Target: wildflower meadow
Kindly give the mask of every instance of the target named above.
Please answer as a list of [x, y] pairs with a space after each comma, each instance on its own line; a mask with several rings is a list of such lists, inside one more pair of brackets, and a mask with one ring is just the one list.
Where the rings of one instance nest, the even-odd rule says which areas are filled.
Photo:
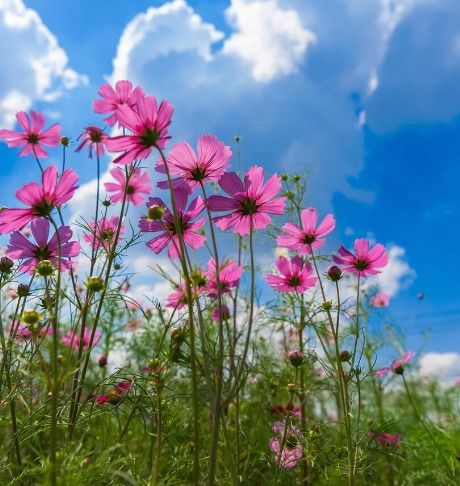
[[[417, 372], [418, 353], [406, 346], [404, 337], [387, 316], [391, 297], [377, 287], [376, 276], [386, 271], [390, 259], [384, 245], [363, 234], [351, 247], [335, 247], [328, 241], [337, 227], [352, 223], [318, 211], [308, 194], [309, 178], [302, 172], [277, 174], [244, 158], [240, 137], [223, 141], [211, 127], [196, 140], [174, 140], [169, 129], [181, 115], [172, 105], [126, 80], [100, 86], [92, 108], [100, 117], [100, 126], [81, 127], [81, 133], [69, 133], [37, 111], [16, 113], [16, 129], [0, 129], [0, 140], [21, 159], [29, 182], [14, 189], [18, 204], [0, 209], [0, 232], [4, 246], [0, 262], [0, 377], [0, 484], [33, 485], [439, 485], [460, 484], [460, 386], [422, 378]], [[79, 187], [79, 168], [90, 163], [96, 178], [90, 216], [72, 218], [69, 206]], [[167, 298], [133, 292], [133, 281], [159, 275], [168, 291]], [[134, 269], [125, 261], [146, 247], [157, 266]], [[102, 157], [111, 160], [107, 178], [102, 178]]]

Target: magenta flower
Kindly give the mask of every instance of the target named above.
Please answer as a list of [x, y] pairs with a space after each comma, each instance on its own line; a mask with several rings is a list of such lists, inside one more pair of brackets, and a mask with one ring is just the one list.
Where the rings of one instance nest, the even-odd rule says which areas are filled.
[[[139, 223], [139, 227], [142, 232], [161, 232], [161, 234], [147, 242], [147, 247], [158, 254], [169, 244], [169, 249], [168, 253], [170, 258], [179, 258], [180, 244], [173, 215], [161, 198], [149, 198], [147, 205], [148, 210], [157, 206], [164, 209], [164, 213], [161, 219], [152, 220], [147, 217], [142, 217]], [[201, 197], [195, 198], [186, 209], [189, 194], [187, 188], [177, 188], [174, 192], [175, 203], [178, 216], [180, 229], [183, 239], [187, 245], [194, 249], [200, 248], [204, 243], [207, 238], [203, 235], [196, 232], [205, 225], [205, 218], [192, 222], [204, 209], [204, 203]]]
[[375, 294], [372, 298], [370, 303], [372, 307], [381, 308], [388, 307], [389, 305], [390, 299], [389, 295], [383, 292], [382, 292]]
[[[270, 440], [270, 448], [274, 453], [276, 463], [285, 469], [289, 469], [295, 467], [298, 461], [302, 459], [303, 453], [302, 447], [297, 437], [299, 433], [297, 429], [291, 426], [286, 427], [284, 422], [279, 421], [274, 423], [272, 431], [278, 435]], [[283, 442], [283, 436], [284, 438], [284, 445], [282, 451], [281, 449]], [[286, 438], [284, 436], [286, 430]]]
[[[9, 330], [11, 335], [15, 337], [15, 339], [20, 340], [30, 340], [34, 335], [33, 331], [27, 326], [29, 325], [19, 322], [15, 322], [13, 325], [13, 329]], [[53, 330], [49, 326], [45, 326], [34, 332], [37, 338], [41, 338], [53, 334]]]
[[130, 108], [135, 109], [138, 96], [142, 96], [143, 94], [142, 88], [136, 87], [134, 90], [131, 81], [122, 80], [116, 82], [114, 90], [108, 83], [103, 84], [99, 89], [98, 92], [102, 99], [95, 100], [93, 104], [93, 108], [96, 113], [105, 114], [110, 114], [104, 120], [109, 126], [113, 126], [118, 121], [118, 110], [123, 106], [127, 106]]
[[[222, 320], [227, 320], [231, 318], [230, 310], [228, 306], [224, 304], [222, 304]], [[213, 310], [211, 315], [211, 319], [214, 321], [221, 321], [220, 317], [219, 306], [215, 306]]]
[[42, 175], [42, 186], [34, 182], [25, 185], [16, 192], [16, 197], [29, 207], [22, 209], [9, 209], [7, 208], [0, 210], [0, 234], [4, 234], [15, 230], [19, 230], [31, 221], [39, 217], [48, 216], [55, 207], [59, 207], [71, 199], [76, 189], [77, 175], [73, 170], [67, 169], [58, 178], [58, 169], [54, 166], [47, 167]]
[[[219, 273], [219, 278], [220, 294], [229, 293], [231, 289], [237, 286], [241, 278], [243, 271], [243, 267], [238, 265], [233, 259], [220, 264]], [[216, 277], [216, 263], [213, 257], [207, 262], [208, 270], [204, 273], [208, 280], [206, 287], [206, 290], [211, 298], [218, 298], [218, 293]]]
[[412, 360], [415, 355], [415, 352], [408, 351], [404, 353], [403, 357], [395, 360], [390, 364], [390, 367], [382, 368], [377, 369], [375, 373], [375, 377], [382, 377], [386, 375], [391, 372], [398, 374], [403, 374], [405, 366]]
[[110, 170], [110, 173], [117, 182], [113, 182], [105, 183], [105, 189], [109, 192], [115, 193], [110, 198], [111, 202], [115, 203], [122, 200], [126, 192], [126, 197], [127, 201], [132, 202], [135, 206], [139, 206], [143, 202], [145, 198], [143, 194], [148, 195], [151, 191], [150, 179], [147, 173], [138, 168], [133, 171], [127, 183], [125, 171], [121, 167], [116, 167]]
[[42, 131], [45, 121], [44, 115], [38, 112], [32, 111], [29, 117], [26, 113], [21, 111], [16, 114], [16, 119], [24, 132], [19, 132], [12, 130], [4, 129], [0, 130], [0, 139], [4, 141], [10, 148], [15, 147], [23, 147], [19, 154], [21, 156], [25, 156], [33, 154], [38, 158], [46, 158], [48, 154], [43, 146], [55, 146], [59, 145], [61, 137], [60, 132], [61, 128], [59, 124], [55, 124], [46, 130]]
[[334, 256], [333, 259], [336, 264], [341, 265], [342, 271], [352, 273], [356, 276], [367, 277], [370, 275], [375, 275], [381, 272], [381, 268], [385, 267], [388, 263], [388, 256], [383, 245], [381, 244], [376, 244], [369, 249], [369, 241], [364, 239], [355, 239], [354, 246], [356, 254], [353, 254], [342, 246], [338, 250], [340, 256]]
[[271, 220], [268, 214], [284, 214], [285, 197], [276, 197], [281, 188], [281, 178], [274, 173], [264, 184], [264, 171], [262, 167], [254, 166], [248, 170], [242, 182], [235, 172], [226, 173], [219, 179], [219, 185], [230, 197], [214, 195], [208, 199], [209, 208], [213, 211], [231, 211], [226, 215], [215, 218], [216, 225], [224, 231], [233, 226], [233, 232], [243, 236], [249, 234], [251, 229], [251, 221], [253, 229], [262, 229], [267, 227]]
[[[197, 154], [187, 142], [182, 142], [174, 146], [168, 154], [167, 159], [168, 168], [171, 175], [178, 175], [180, 179], [175, 179], [184, 182], [188, 184], [192, 190], [200, 183], [218, 181], [230, 164], [229, 163], [232, 153], [229, 147], [220, 142], [216, 136], [204, 134], [198, 139], [197, 150]], [[164, 163], [161, 158], [156, 166], [157, 172], [166, 173]], [[168, 189], [168, 181], [163, 181], [157, 184], [159, 188]]]
[[136, 110], [126, 105], [119, 107], [117, 114], [117, 118], [120, 124], [131, 131], [133, 135], [123, 135], [114, 137], [108, 140], [106, 146], [109, 151], [115, 153], [124, 152], [114, 160], [114, 163], [118, 163], [126, 165], [138, 159], [146, 159], [151, 153], [153, 148], [163, 149], [167, 141], [170, 137], [168, 134], [168, 127], [171, 121], [173, 111], [173, 107], [164, 99], [158, 108], [155, 97], [150, 96], [136, 95]]
[[[74, 351], [78, 351], [80, 346], [80, 334], [72, 331], [68, 331], [61, 339], [62, 343], [66, 346], [73, 349]], [[84, 330], [82, 349], [85, 350], [89, 349], [91, 337], [91, 333], [86, 327]], [[100, 331], [96, 330], [93, 342], [93, 346], [96, 346], [100, 340], [101, 335]]]
[[317, 218], [318, 220], [317, 210], [313, 208], [306, 208], [301, 213], [301, 218], [302, 228], [291, 222], [284, 224], [282, 228], [285, 233], [277, 237], [277, 244], [282, 247], [294, 250], [300, 255], [310, 254], [312, 249], [319, 249], [325, 242], [324, 237], [335, 229], [335, 220], [332, 214], [327, 214], [320, 224], [317, 227]]
[[[114, 216], [109, 218], [102, 218], [97, 221], [97, 230], [94, 220], [90, 225], [91, 232], [83, 235], [84, 240], [88, 242], [94, 249], [98, 250], [101, 246], [108, 251], [114, 242], [119, 222], [119, 218]], [[119, 236], [119, 240], [124, 231], [125, 227], [121, 224]]]
[[101, 157], [105, 152], [105, 146], [108, 139], [108, 135], [104, 133], [102, 129], [96, 126], [87, 126], [83, 132], [79, 135], [78, 140], [82, 140], [80, 144], [75, 151], [79, 152], [87, 145], [89, 145], [89, 157], [92, 158], [94, 148], [97, 157]]
[[269, 285], [276, 291], [285, 293], [292, 292], [302, 293], [315, 285], [318, 277], [312, 276], [313, 270], [311, 266], [308, 262], [304, 262], [301, 256], [295, 256], [290, 261], [287, 257], [282, 257], [276, 260], [275, 264], [278, 270], [281, 275], [270, 274], [266, 278]]
[[71, 230], [68, 226], [61, 226], [58, 230], [58, 235], [55, 234], [48, 242], [50, 224], [49, 221], [43, 218], [35, 219], [31, 224], [31, 230], [35, 243], [26, 238], [21, 232], [15, 231], [11, 234], [9, 244], [7, 248], [7, 253], [12, 259], [19, 260], [25, 260], [20, 266], [18, 270], [33, 274], [38, 264], [43, 260], [47, 260], [51, 261], [57, 270], [59, 267], [59, 252], [61, 257], [61, 261], [60, 265], [61, 271], [67, 271], [70, 267], [72, 263], [64, 258], [74, 257], [78, 255], [80, 251], [80, 244], [76, 241], [70, 241], [73, 234]]
[[187, 296], [186, 291], [185, 284], [181, 284], [177, 289], [167, 296], [166, 307], [180, 310], [180, 309], [184, 308], [187, 303]]
[[392, 434], [385, 433], [375, 434], [374, 439], [382, 445], [384, 446], [396, 448], [399, 446], [400, 437], [400, 433]]

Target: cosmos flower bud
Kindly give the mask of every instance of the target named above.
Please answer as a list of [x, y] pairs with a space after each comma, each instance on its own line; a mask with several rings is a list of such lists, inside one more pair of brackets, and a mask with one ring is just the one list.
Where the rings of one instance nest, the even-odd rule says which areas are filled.
[[87, 281], [86, 284], [87, 289], [93, 292], [100, 292], [103, 288], [104, 286], [103, 282], [101, 278], [96, 276], [90, 276]]
[[340, 361], [345, 362], [349, 361], [351, 357], [352, 356], [350, 352], [346, 350], [342, 351], [341, 350], [339, 357], [340, 357]]
[[148, 209], [148, 219], [151, 220], [161, 220], [164, 214], [164, 209], [163, 207], [158, 205], [154, 205]]
[[29, 310], [31, 311], [25, 311], [21, 317], [21, 321], [27, 324], [33, 325], [37, 323], [40, 319], [40, 315], [37, 311], [33, 310]]
[[2, 273], [6, 274], [10, 273], [12, 267], [14, 263], [11, 259], [5, 256], [4, 256], [0, 258], [0, 273]]
[[107, 356], [104, 355], [99, 357], [98, 363], [99, 367], [103, 368], [107, 366], [108, 362], [108, 360]]
[[19, 297], [26, 297], [29, 295], [30, 291], [30, 289], [28, 285], [24, 284], [19, 284], [17, 288], [17, 293]]
[[181, 327], [180, 327], [172, 330], [170, 334], [171, 338], [172, 341], [177, 342], [179, 343], [184, 341], [186, 336], [186, 329]]
[[332, 309], [332, 302], [330, 301], [325, 301], [321, 306], [324, 311], [328, 311]]
[[102, 204], [106, 207], [110, 207], [112, 203], [111, 203], [110, 199], [105, 199]]
[[292, 365], [295, 367], [301, 366], [304, 360], [304, 354], [298, 349], [294, 349], [288, 352], [288, 357]]
[[55, 270], [55, 268], [53, 264], [50, 260], [44, 260], [40, 261], [35, 270], [36, 274], [37, 274], [43, 277], [47, 277], [53, 274]]
[[297, 387], [296, 384], [291, 383], [287, 385], [288, 391], [291, 393], [295, 393], [297, 391]]
[[65, 136], [62, 136], [60, 140], [60, 144], [65, 147], [68, 147], [70, 145], [70, 141], [69, 137]]
[[234, 138], [235, 142], [239, 143], [241, 139], [242, 138], [238, 135], [234, 136]]
[[330, 280], [336, 282], [340, 280], [342, 278], [343, 274], [341, 270], [338, 266], [334, 265], [330, 267], [329, 267], [327, 271], [327, 275]]

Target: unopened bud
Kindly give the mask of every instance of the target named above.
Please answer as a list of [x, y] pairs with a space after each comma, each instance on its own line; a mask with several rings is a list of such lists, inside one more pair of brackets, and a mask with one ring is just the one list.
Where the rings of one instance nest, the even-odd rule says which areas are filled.
[[108, 360], [107, 356], [104, 355], [99, 357], [98, 362], [99, 367], [103, 368], [108, 365]]
[[104, 286], [103, 282], [101, 278], [96, 276], [90, 276], [87, 281], [86, 284], [87, 289], [93, 292], [100, 292], [103, 288]]
[[34, 310], [30, 310], [32, 311], [25, 311], [21, 317], [21, 321], [27, 324], [33, 325], [37, 323], [38, 322], [40, 318], [40, 314], [36, 311]]
[[55, 270], [55, 268], [52, 262], [48, 260], [44, 260], [40, 261], [35, 270], [36, 274], [37, 274], [43, 277], [47, 277], [53, 274]]
[[102, 202], [103, 206], [108, 207], [110, 207], [112, 203], [111, 203], [110, 199], [107, 199]]
[[342, 271], [338, 266], [334, 265], [330, 267], [329, 267], [327, 271], [327, 275], [330, 280], [335, 282], [339, 281], [342, 277], [343, 275]]
[[19, 284], [17, 288], [17, 293], [19, 297], [26, 297], [29, 295], [30, 291], [30, 289], [28, 285], [24, 284]]
[[70, 141], [69, 137], [65, 136], [62, 136], [60, 140], [61, 145], [65, 146], [63, 147], [68, 147], [70, 145]]
[[4, 256], [0, 258], [0, 273], [4, 273], [6, 274], [10, 272], [12, 267], [14, 263], [11, 259], [5, 256]]
[[339, 355], [341, 361], [343, 362], [347, 362], [349, 361], [351, 357], [351, 353], [349, 351], [345, 350], [343, 351], [341, 351]]
[[332, 302], [330, 301], [325, 301], [321, 306], [324, 311], [328, 311], [332, 309]]
[[304, 354], [298, 349], [294, 349], [288, 352], [288, 357], [292, 365], [295, 367], [301, 366], [303, 362], [304, 358]]
[[158, 205], [154, 205], [148, 209], [148, 219], [151, 220], [161, 220], [164, 214], [164, 209], [163, 207]]

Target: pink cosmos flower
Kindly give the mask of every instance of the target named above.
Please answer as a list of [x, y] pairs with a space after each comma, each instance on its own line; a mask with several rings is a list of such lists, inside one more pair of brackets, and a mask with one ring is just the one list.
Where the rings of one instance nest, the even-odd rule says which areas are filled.
[[[241, 278], [243, 271], [243, 267], [238, 265], [233, 259], [220, 264], [219, 275], [219, 283], [221, 294], [229, 293], [231, 289], [237, 286]], [[206, 286], [206, 290], [211, 298], [218, 298], [218, 293], [216, 277], [216, 263], [213, 257], [207, 262], [208, 270], [204, 273], [209, 281]]]
[[341, 265], [342, 271], [352, 273], [356, 276], [367, 277], [370, 275], [375, 275], [381, 272], [381, 268], [385, 267], [388, 263], [388, 256], [383, 245], [379, 244], [376, 244], [369, 249], [369, 241], [364, 239], [355, 239], [354, 246], [356, 254], [353, 254], [342, 246], [338, 250], [340, 256], [334, 256], [333, 259], [336, 264]]
[[[223, 303], [222, 308], [222, 320], [226, 320], [230, 319], [231, 316], [229, 307]], [[213, 310], [211, 315], [211, 319], [214, 321], [220, 321], [220, 317], [219, 306], [215, 306]]]
[[301, 256], [295, 256], [290, 261], [287, 257], [282, 257], [276, 260], [275, 264], [281, 276], [272, 274], [265, 277], [270, 286], [276, 291], [285, 293], [290, 292], [295, 292], [302, 293], [315, 285], [318, 277], [312, 276], [313, 270], [311, 266], [308, 262], [304, 262]]
[[[80, 334], [72, 331], [68, 331], [64, 336], [62, 336], [61, 340], [64, 345], [77, 351], [79, 350], [80, 342]], [[83, 344], [82, 349], [86, 351], [89, 347], [91, 338], [91, 332], [86, 328], [84, 329]], [[101, 335], [100, 331], [96, 330], [93, 342], [93, 346], [95, 346], [99, 343]]]
[[167, 141], [170, 137], [168, 134], [168, 127], [171, 121], [173, 111], [173, 107], [164, 99], [158, 108], [156, 98], [151, 96], [136, 95], [136, 110], [126, 105], [119, 107], [117, 114], [117, 119], [122, 126], [130, 130], [134, 134], [117, 136], [112, 138], [107, 141], [107, 149], [111, 152], [115, 153], [124, 152], [113, 161], [125, 165], [126, 165], [138, 159], [146, 159], [151, 153], [153, 148], [158, 148], [163, 149]]
[[[180, 249], [180, 244], [176, 229], [172, 212], [168, 209], [162, 199], [158, 198], [149, 198], [147, 205], [149, 209], [156, 206], [162, 207], [164, 211], [162, 218], [158, 220], [152, 220], [147, 217], [142, 217], [139, 223], [139, 227], [142, 232], [161, 232], [161, 234], [147, 242], [147, 247], [158, 254], [169, 244], [169, 249], [168, 254], [170, 258], [178, 258]], [[206, 237], [196, 232], [204, 226], [205, 222], [205, 218], [192, 222], [204, 209], [204, 203], [201, 197], [195, 198], [186, 209], [188, 198], [188, 190], [184, 188], [178, 188], [174, 190], [175, 203], [182, 235], [184, 240], [187, 245], [194, 249], [198, 249], [204, 244]]]
[[[119, 222], [119, 218], [114, 216], [109, 218], [102, 218], [97, 221], [97, 228], [95, 232], [96, 225], [94, 221], [90, 224], [91, 232], [83, 235], [84, 240], [97, 250], [102, 246], [107, 252], [113, 244]], [[120, 228], [119, 240], [126, 229], [122, 224]]]
[[281, 178], [274, 173], [264, 184], [264, 171], [262, 167], [254, 166], [248, 170], [242, 182], [235, 172], [226, 173], [219, 179], [219, 185], [230, 197], [214, 195], [208, 199], [209, 208], [213, 211], [231, 211], [226, 215], [215, 218], [216, 225], [224, 231], [232, 227], [234, 232], [243, 236], [249, 234], [251, 229], [251, 221], [253, 229], [262, 229], [267, 227], [271, 220], [268, 214], [284, 214], [285, 197], [276, 197], [282, 187]]
[[380, 292], [373, 296], [371, 300], [371, 306], [378, 308], [382, 308], [390, 306], [389, 305], [390, 299], [389, 295], [383, 292]]
[[98, 395], [95, 400], [96, 404], [99, 405], [104, 405], [111, 402], [110, 401], [113, 399], [108, 395], [102, 394], [103, 395]]
[[277, 244], [282, 247], [292, 250], [296, 250], [299, 255], [311, 254], [311, 249], [319, 249], [325, 242], [324, 237], [335, 229], [335, 220], [332, 214], [327, 214], [320, 224], [317, 227], [317, 221], [318, 217], [317, 210], [313, 208], [306, 208], [301, 213], [302, 228], [291, 222], [284, 224], [282, 228], [285, 233], [277, 237]]
[[55, 124], [46, 130], [42, 131], [45, 121], [44, 115], [38, 112], [32, 111], [29, 117], [25, 112], [21, 111], [16, 114], [17, 122], [25, 132], [19, 132], [12, 130], [4, 129], [0, 130], [0, 139], [7, 143], [8, 147], [23, 147], [19, 154], [21, 156], [33, 154], [38, 158], [46, 158], [48, 154], [43, 146], [57, 146], [60, 142], [60, 132], [61, 128], [59, 124]]
[[399, 433], [393, 434], [383, 433], [379, 433], [381, 434], [376, 434], [373, 438], [382, 445], [384, 446], [396, 448], [399, 446], [400, 435]]
[[405, 366], [412, 360], [415, 355], [415, 352], [408, 351], [404, 353], [403, 357], [395, 360], [390, 364], [390, 367], [382, 368], [377, 369], [375, 373], [375, 377], [382, 377], [386, 375], [391, 372], [398, 374], [403, 374]]
[[[182, 142], [174, 146], [168, 154], [167, 159], [168, 168], [171, 175], [178, 175], [180, 178], [175, 180], [187, 183], [193, 191], [199, 183], [218, 181], [230, 164], [229, 163], [232, 153], [229, 147], [220, 142], [216, 136], [205, 134], [198, 139], [197, 150], [197, 154], [187, 142]], [[156, 166], [157, 172], [166, 173], [164, 163], [161, 158]], [[168, 189], [168, 181], [163, 181], [157, 184], [159, 188]]]
[[117, 182], [113, 182], [105, 183], [105, 189], [109, 192], [115, 193], [110, 198], [111, 202], [115, 203], [122, 200], [126, 191], [127, 201], [132, 202], [135, 206], [139, 206], [143, 202], [145, 198], [143, 194], [149, 194], [151, 190], [150, 178], [146, 172], [144, 172], [139, 168], [134, 169], [127, 184], [127, 181], [125, 171], [119, 167], [116, 167], [110, 170], [110, 173]]
[[187, 303], [187, 296], [186, 291], [185, 284], [181, 284], [177, 289], [167, 296], [166, 307], [180, 310], [180, 309], [184, 308]]
[[43, 218], [35, 219], [31, 224], [31, 230], [35, 243], [26, 238], [20, 231], [14, 231], [11, 235], [7, 253], [13, 260], [25, 260], [20, 266], [18, 270], [33, 274], [38, 264], [43, 260], [47, 260], [51, 261], [57, 270], [59, 267], [59, 254], [61, 258], [60, 271], [67, 271], [70, 267], [70, 262], [64, 258], [74, 257], [78, 255], [80, 251], [80, 244], [76, 241], [70, 241], [73, 233], [68, 226], [61, 226], [51, 239], [52, 240], [48, 240], [50, 226], [49, 221]]
[[80, 144], [75, 151], [80, 152], [85, 146], [89, 144], [89, 157], [92, 158], [93, 154], [93, 147], [97, 157], [102, 157], [105, 152], [105, 148], [108, 138], [107, 134], [104, 133], [102, 129], [96, 126], [87, 126], [83, 132], [79, 135], [78, 140], [82, 140]]
[[134, 90], [131, 81], [122, 80], [116, 82], [114, 90], [108, 83], [103, 84], [99, 89], [98, 92], [102, 99], [95, 100], [93, 104], [93, 108], [96, 113], [109, 114], [104, 120], [109, 126], [113, 126], [118, 121], [118, 110], [123, 106], [127, 106], [130, 108], [135, 109], [137, 102], [137, 97], [144, 95], [141, 87], [136, 87]]
[[[16, 338], [14, 339], [21, 340], [19, 339], [26, 340], [30, 340], [33, 336], [33, 332], [29, 329], [28, 325], [20, 322], [13, 323], [13, 329], [9, 330], [10, 334]], [[53, 334], [53, 330], [49, 326], [45, 326], [38, 330], [36, 334], [39, 339], [45, 336]]]
[[[270, 449], [274, 452], [275, 462], [285, 469], [289, 469], [295, 467], [298, 461], [302, 459], [303, 454], [302, 447], [297, 437], [298, 431], [291, 426], [286, 427], [284, 422], [279, 421], [274, 423], [273, 428], [273, 432], [278, 435], [270, 440]], [[283, 437], [286, 429], [286, 436], [284, 439], [284, 445], [282, 451], [281, 449], [283, 442]]]
[[48, 216], [55, 207], [59, 207], [71, 199], [76, 189], [77, 175], [73, 170], [67, 169], [58, 178], [58, 169], [54, 166], [50, 166], [43, 171], [42, 178], [42, 186], [34, 182], [25, 185], [16, 192], [16, 197], [29, 207], [22, 209], [9, 209], [7, 208], [0, 210], [0, 234], [4, 234], [15, 230], [19, 230], [31, 221], [39, 217]]

